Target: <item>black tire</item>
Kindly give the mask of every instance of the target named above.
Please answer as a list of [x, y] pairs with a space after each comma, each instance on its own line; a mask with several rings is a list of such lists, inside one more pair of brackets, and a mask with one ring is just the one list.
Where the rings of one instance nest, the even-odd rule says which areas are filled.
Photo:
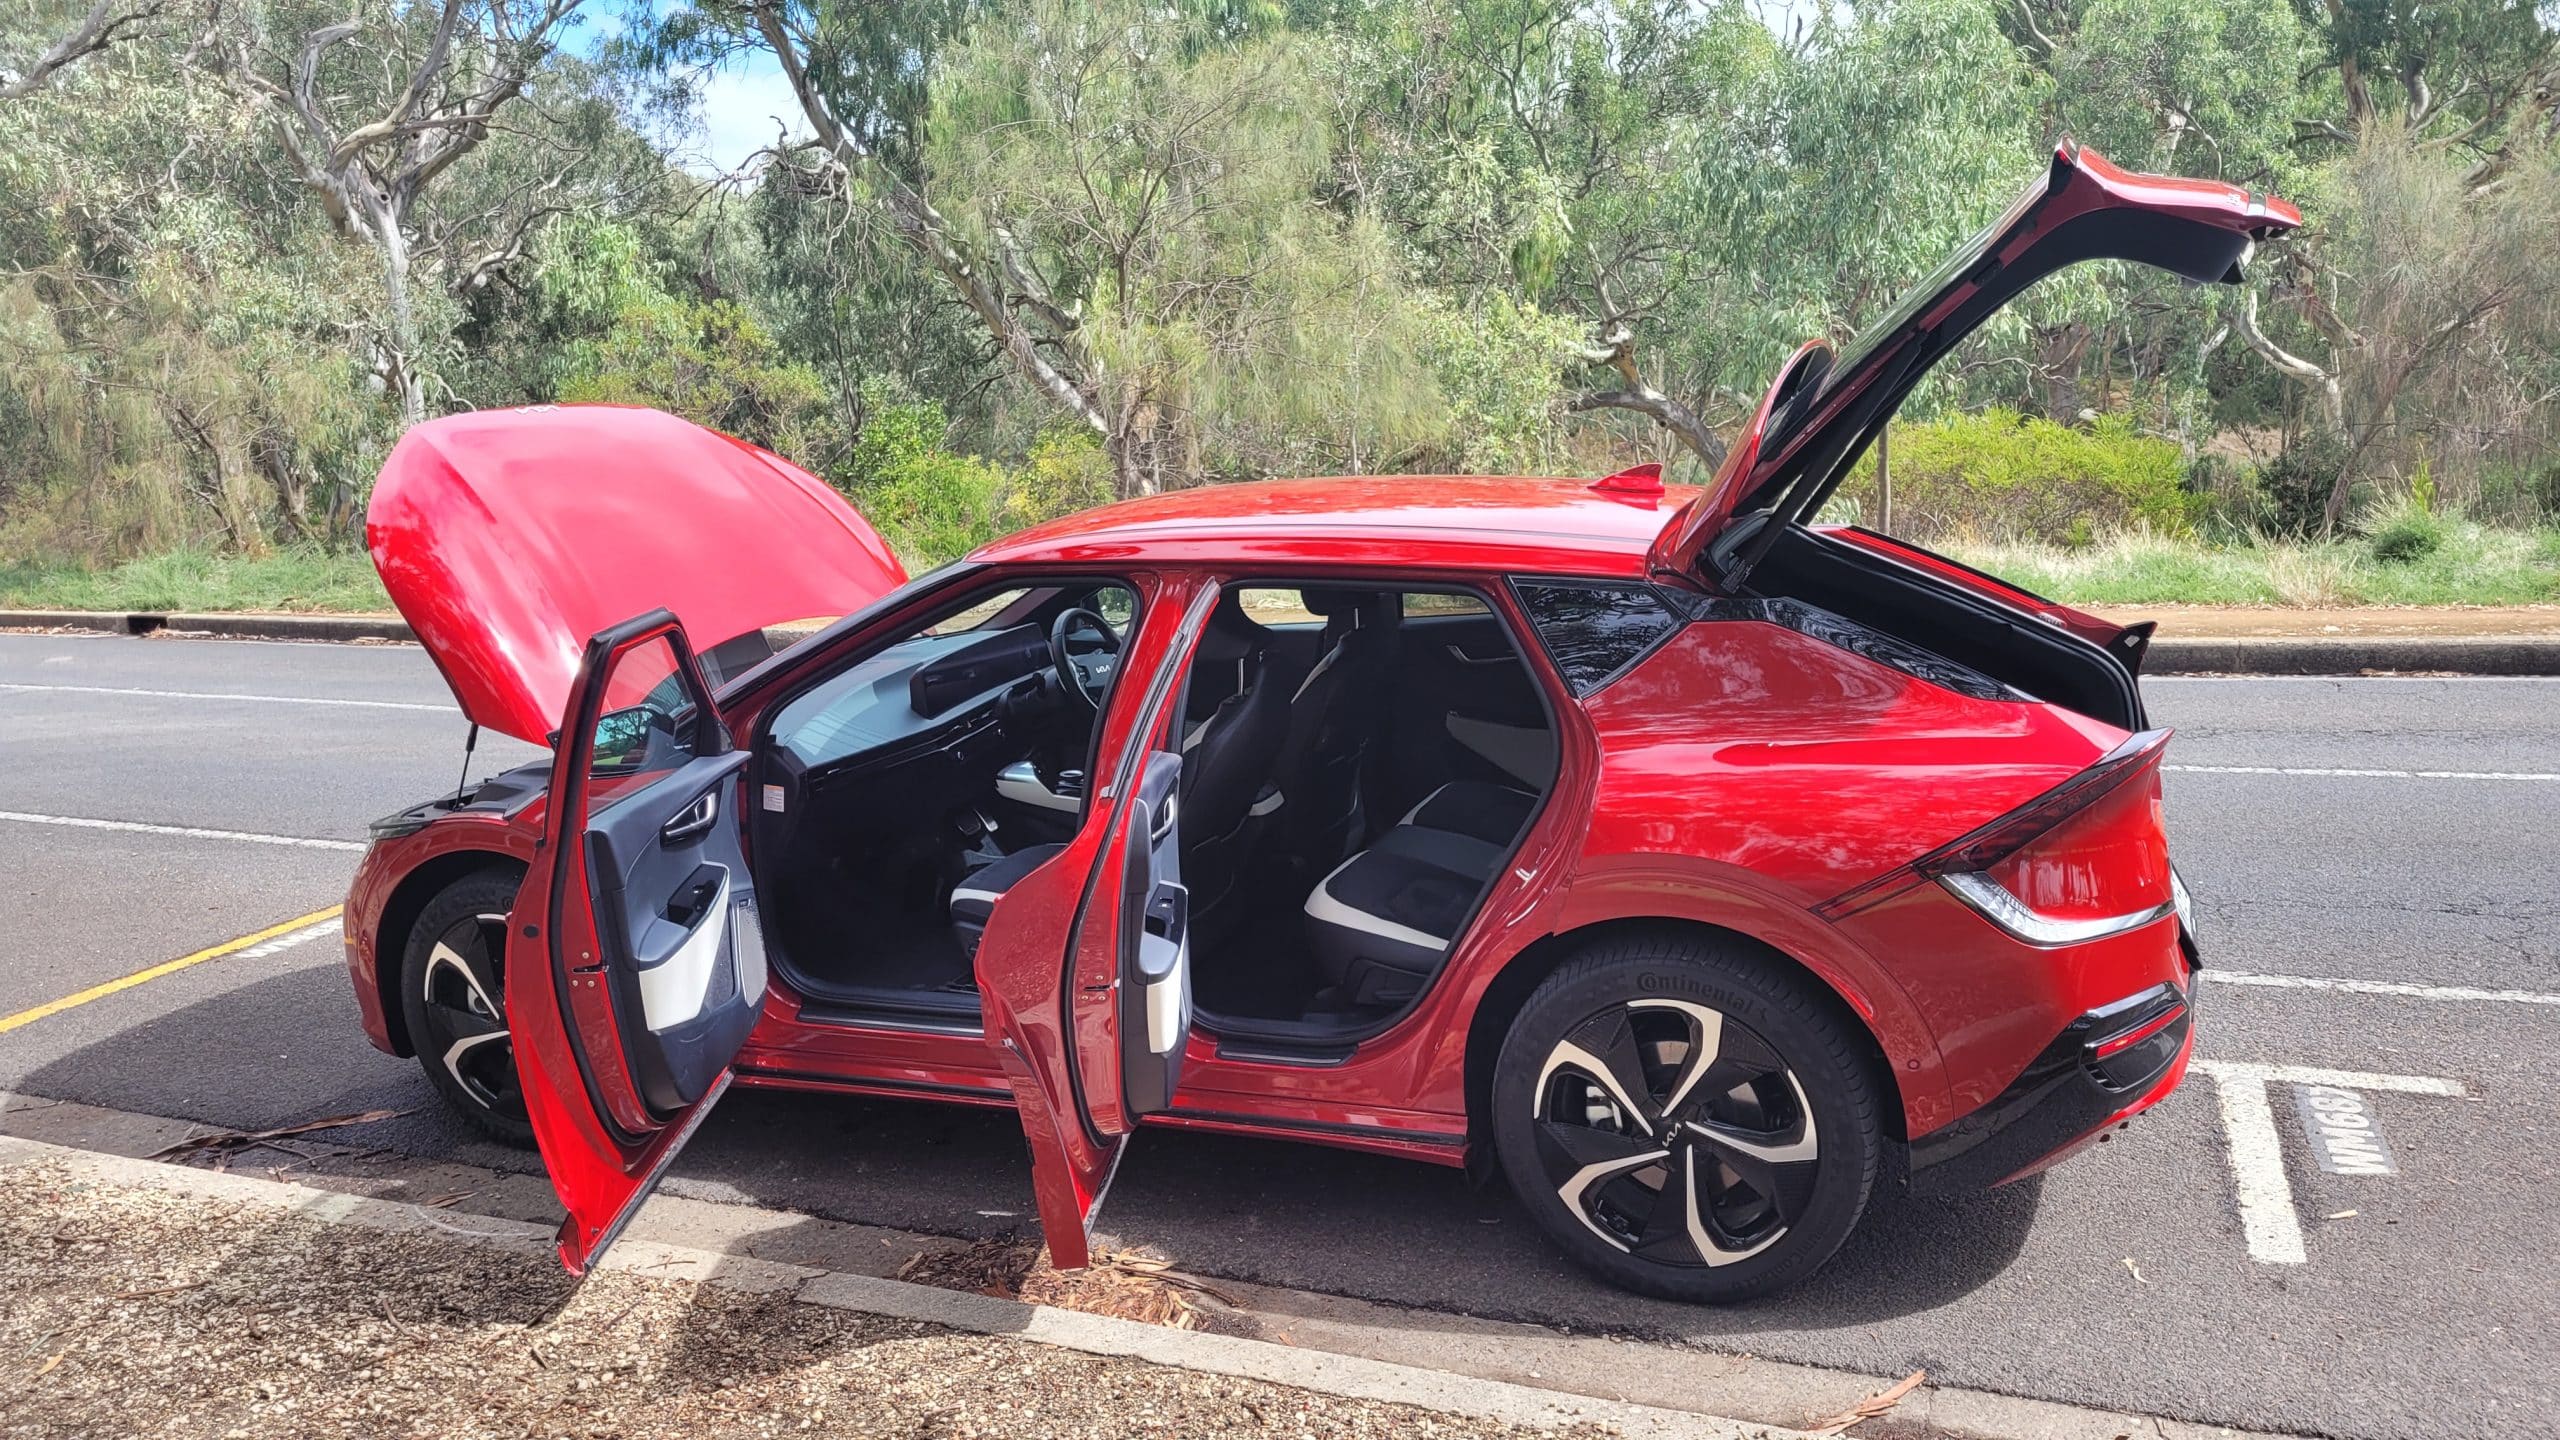
[[[475, 871], [454, 881], [432, 898], [412, 926], [403, 948], [399, 977], [402, 1011], [418, 1062], [441, 1097], [466, 1122], [492, 1139], [523, 1147], [534, 1143], [504, 1025], [504, 946], [507, 917], [522, 875], [507, 868]], [[481, 1014], [483, 1001], [494, 1014]]]
[[[1747, 943], [1663, 932], [1602, 940], [1549, 975], [1515, 1017], [1498, 1059], [1492, 1089], [1492, 1131], [1506, 1177], [1543, 1230], [1583, 1267], [1624, 1288], [1680, 1301], [1718, 1305], [1773, 1294], [1809, 1277], [1839, 1249], [1864, 1212], [1882, 1156], [1879, 1098], [1849, 1023], [1806, 981]], [[1694, 1074], [1688, 1057], [1710, 1057]], [[1717, 1044], [1701, 1045], [1711, 1023]]]

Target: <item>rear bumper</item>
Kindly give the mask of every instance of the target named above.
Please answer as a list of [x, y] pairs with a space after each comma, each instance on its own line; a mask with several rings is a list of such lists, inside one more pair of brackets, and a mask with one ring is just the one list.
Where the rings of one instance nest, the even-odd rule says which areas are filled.
[[1910, 1142], [1910, 1184], [1916, 1194], [1942, 1195], [1991, 1188], [2044, 1170], [2163, 1098], [2183, 1079], [2194, 1045], [2193, 974], [2184, 986], [2161, 984], [2075, 1018], [1994, 1100], [1951, 1124]]

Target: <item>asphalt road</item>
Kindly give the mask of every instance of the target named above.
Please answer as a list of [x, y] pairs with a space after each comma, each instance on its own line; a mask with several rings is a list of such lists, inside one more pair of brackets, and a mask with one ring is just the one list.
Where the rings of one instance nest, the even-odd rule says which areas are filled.
[[[1884, 1202], [1834, 1266], [1793, 1296], [1725, 1312], [1666, 1305], [1607, 1290], [1565, 1265], [1503, 1195], [1437, 1169], [1269, 1142], [1151, 1133], [1132, 1150], [1103, 1223], [1198, 1270], [1412, 1305], [1418, 1327], [1445, 1310], [1676, 1339], [1704, 1348], [1894, 1374], [1925, 1365], [1942, 1382], [2221, 1424], [2352, 1437], [2543, 1436], [2560, 1406], [2560, 1296], [2543, 1279], [2560, 1263], [2560, 1084], [2547, 1060], [2560, 1031], [2560, 681], [2378, 680], [2154, 681], [2154, 715], [2179, 729], [2169, 797], [2181, 868], [2197, 898], [2214, 978], [2203, 994], [2206, 1072], [2133, 1130], [2032, 1185], [1958, 1202]], [[405, 1152], [523, 1169], [524, 1156], [471, 1141], [442, 1119], [415, 1068], [373, 1052], [357, 1034], [334, 936], [224, 955], [30, 1021], [5, 1018], [339, 901], [367, 820], [453, 783], [462, 728], [425, 656], [414, 649], [0, 635], [0, 1085], [27, 1093], [247, 1128], [377, 1107], [415, 1111], [350, 1137]], [[746, 1095], [730, 1099], [689, 1149], [668, 1189], [919, 1230], [976, 1236], [1021, 1228], [1031, 1207], [1020, 1137], [1009, 1115], [910, 1104]], [[2313, 1085], [2325, 1105], [2360, 1104], [2389, 1144], [2396, 1174], [2331, 1174], [2318, 1164], [2299, 1098]], [[534, 753], [507, 741], [483, 741], [483, 767]]]

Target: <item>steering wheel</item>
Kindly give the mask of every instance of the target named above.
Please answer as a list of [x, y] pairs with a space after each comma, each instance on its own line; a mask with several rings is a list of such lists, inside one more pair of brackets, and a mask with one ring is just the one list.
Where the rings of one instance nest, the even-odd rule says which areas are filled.
[[[1115, 663], [1105, 657], [1116, 656], [1122, 648], [1121, 638], [1098, 612], [1084, 607], [1072, 607], [1061, 612], [1050, 625], [1049, 645], [1053, 666], [1065, 690], [1080, 697], [1098, 713]], [[1071, 639], [1080, 628], [1088, 630], [1099, 639], [1099, 653], [1080, 663], [1071, 652]]]

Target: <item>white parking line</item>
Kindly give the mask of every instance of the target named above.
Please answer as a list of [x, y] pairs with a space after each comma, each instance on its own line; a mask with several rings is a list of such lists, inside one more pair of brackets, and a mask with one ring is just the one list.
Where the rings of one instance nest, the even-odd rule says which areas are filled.
[[2459, 1082], [2446, 1079], [2200, 1059], [2192, 1064], [2213, 1079], [2229, 1146], [2236, 1200], [2250, 1256], [2261, 1264], [2306, 1264], [2304, 1240], [2268, 1098], [2270, 1084], [2285, 1083], [2459, 1098], [2467, 1093]]
[[368, 847], [362, 842], [276, 835], [206, 828], [0, 811], [0, 821], [186, 838], [205, 839], [360, 853]]
[[2297, 777], [2468, 780], [2553, 782], [2560, 781], [2560, 773], [2293, 767], [2259, 766], [2217, 766], [2169, 764], [2161, 766], [2164, 771], [2181, 773], [2290, 776]]
[[2199, 972], [2215, 983], [2268, 988], [2313, 990], [2460, 1002], [2469, 1001], [2560, 1006], [2560, 993], [2494, 989], [2339, 978], [2250, 973], [2208, 968]]
[[226, 692], [191, 692], [136, 688], [0, 682], [0, 692], [59, 692], [212, 701], [231, 701], [453, 713], [452, 705], [358, 699], [332, 698]]
[[2223, 684], [2228, 685], [2282, 683], [2377, 685], [2382, 684], [2477, 684], [2541, 684], [2560, 683], [2560, 676], [2528, 675], [2352, 675], [2163, 674], [2142, 676], [2140, 683], [2145, 686], [2157, 684]]

